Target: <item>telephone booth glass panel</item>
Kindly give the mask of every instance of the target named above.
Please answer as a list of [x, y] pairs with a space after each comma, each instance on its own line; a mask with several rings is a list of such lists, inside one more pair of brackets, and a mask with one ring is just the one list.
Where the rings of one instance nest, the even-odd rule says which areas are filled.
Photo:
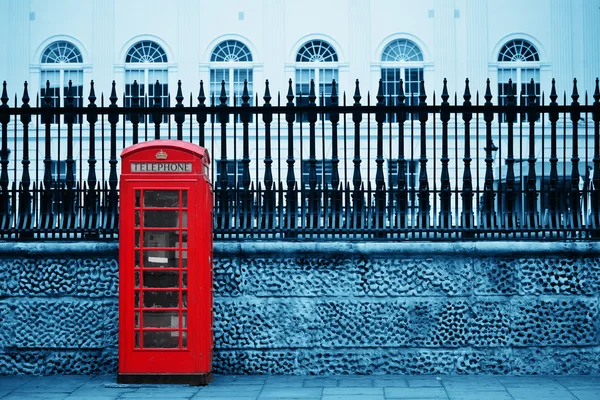
[[188, 220], [188, 189], [171, 190], [136, 189], [134, 194], [135, 202], [135, 219], [134, 230], [135, 234], [134, 303], [134, 349], [187, 349], [187, 277], [185, 273], [187, 268]]

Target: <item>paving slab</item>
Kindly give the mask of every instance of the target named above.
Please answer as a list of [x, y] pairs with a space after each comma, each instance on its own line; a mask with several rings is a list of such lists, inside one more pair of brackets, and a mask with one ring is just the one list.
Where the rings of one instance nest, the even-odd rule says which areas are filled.
[[264, 384], [265, 387], [281, 387], [286, 388], [284, 387], [296, 388], [303, 387], [306, 377], [304, 376], [286, 376], [279, 375], [275, 376], [269, 376]]
[[442, 387], [442, 382], [441, 378], [437, 377], [425, 377], [427, 378], [413, 377], [406, 377], [408, 387], [412, 387], [416, 388], [423, 387]]
[[466, 391], [447, 391], [449, 400], [481, 400], [483, 399], [488, 400], [511, 400], [514, 398], [506, 391], [491, 391], [471, 390]]
[[573, 395], [577, 397], [578, 400], [596, 400], [600, 399], [600, 390], [570, 390], [570, 391]]
[[396, 378], [392, 380], [375, 378], [374, 380], [373, 378], [373, 386], [376, 387], [408, 387], [408, 383], [407, 383], [406, 379]]
[[441, 387], [437, 388], [426, 387], [418, 388], [395, 388], [384, 388], [386, 398], [393, 399], [397, 398], [406, 399], [447, 399], [448, 397], [445, 390]]
[[383, 394], [379, 395], [350, 395], [346, 394], [342, 395], [326, 395], [324, 394], [321, 398], [321, 400], [385, 400], [384, 396]]
[[259, 397], [259, 399], [307, 399], [320, 398], [322, 394], [323, 390], [322, 388], [308, 388], [264, 388]]
[[304, 380], [304, 388], [313, 388], [334, 387], [338, 387], [338, 379], [334, 377], [318, 377], [309, 377]]
[[518, 388], [507, 388], [507, 392], [516, 400], [533, 400], [537, 399], [550, 400], [578, 400], [571, 392], [564, 388], [560, 389], [537, 387], [526, 388], [520, 387]]
[[323, 395], [384, 395], [384, 388], [366, 387], [340, 387], [336, 388], [323, 388]]

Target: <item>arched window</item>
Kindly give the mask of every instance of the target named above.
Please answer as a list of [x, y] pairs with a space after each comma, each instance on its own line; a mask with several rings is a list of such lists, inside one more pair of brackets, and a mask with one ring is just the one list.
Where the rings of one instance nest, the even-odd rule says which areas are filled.
[[[501, 49], [498, 55], [498, 88], [499, 104], [506, 104], [506, 98], [509, 79], [512, 79], [513, 85], [513, 92], [518, 98], [520, 95], [520, 104], [528, 104], [527, 96], [531, 93], [530, 81], [534, 79], [534, 93], [539, 103], [540, 96], [540, 75], [539, 54], [534, 45], [527, 41], [522, 39], [516, 39], [508, 42]], [[524, 121], [528, 120], [526, 115]]]
[[[140, 106], [153, 105], [153, 99], [155, 95], [155, 83], [159, 81], [158, 94], [161, 99], [161, 106], [165, 107], [169, 107], [168, 72], [167, 65], [168, 59], [166, 53], [162, 47], [155, 42], [149, 40], [145, 40], [136, 43], [128, 49], [125, 59], [125, 107], [131, 107], [131, 98], [133, 94], [133, 84], [136, 80], [139, 86], [138, 94], [140, 97]], [[168, 116], [164, 114], [162, 122], [167, 122]], [[153, 122], [151, 115], [148, 122]], [[143, 118], [139, 120], [144, 122]]]
[[[423, 53], [417, 44], [407, 39], [398, 39], [389, 43], [383, 50], [381, 60], [381, 77], [383, 85], [383, 90], [387, 104], [394, 105], [398, 104], [398, 93], [401, 79], [403, 80], [404, 88], [404, 93], [406, 97], [404, 104], [418, 104], [420, 91], [420, 83], [424, 78], [423, 59]], [[411, 115], [411, 119], [417, 119], [417, 113]], [[397, 117], [393, 115], [394, 122]]]
[[[296, 101], [296, 105], [304, 105], [308, 104], [308, 97], [310, 90], [310, 81], [314, 79], [315, 87], [315, 93], [317, 97], [318, 104], [322, 104], [323, 100], [326, 106], [330, 103], [330, 97], [332, 90], [332, 80], [339, 81], [338, 70], [338, 55], [334, 48], [328, 42], [321, 40], [311, 40], [299, 48], [296, 57], [296, 77], [295, 81]], [[303, 114], [303, 119], [306, 120], [306, 114]]]
[[235, 97], [235, 105], [239, 107], [242, 103], [242, 96], [245, 79], [248, 83], [248, 92], [250, 97], [249, 104], [253, 105], [253, 68], [252, 64], [253, 58], [249, 48], [244, 44], [237, 40], [225, 40], [217, 45], [214, 49], [211, 55], [210, 72], [210, 91], [216, 105], [220, 104], [219, 98], [221, 91], [221, 84], [224, 80], [228, 106], [234, 103], [231, 97]]
[[[41, 56], [41, 66], [40, 93], [43, 99], [48, 94], [52, 99], [52, 106], [57, 107], [64, 104], [66, 100], [69, 80], [72, 82], [72, 94], [74, 97], [74, 103], [76, 107], [82, 107], [83, 87], [83, 58], [80, 50], [73, 44], [67, 41], [61, 40], [52, 43], [45, 48]], [[46, 82], [50, 81], [50, 89], [46, 92]], [[80, 122], [80, 116], [76, 115], [76, 123]], [[53, 120], [53, 123], [58, 122], [56, 115]]]

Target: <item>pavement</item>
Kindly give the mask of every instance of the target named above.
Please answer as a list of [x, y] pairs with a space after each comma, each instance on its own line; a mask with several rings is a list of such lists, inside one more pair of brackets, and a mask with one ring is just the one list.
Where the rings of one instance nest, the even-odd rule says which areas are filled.
[[98, 400], [130, 399], [175, 400], [185, 399], [268, 400], [314, 399], [319, 400], [389, 400], [396, 399], [467, 400], [600, 400], [600, 376], [412, 376], [356, 376], [352, 375], [322, 376], [265, 376], [257, 375], [247, 376], [217, 375], [208, 387], [194, 387], [186, 385], [131, 385], [117, 384], [115, 376], [0, 376], [0, 400], [39, 400], [43, 399]]

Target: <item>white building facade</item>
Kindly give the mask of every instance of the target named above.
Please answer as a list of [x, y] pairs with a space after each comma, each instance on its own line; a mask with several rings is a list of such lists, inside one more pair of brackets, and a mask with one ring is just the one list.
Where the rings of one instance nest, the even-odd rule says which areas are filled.
[[[600, 76], [600, 0], [507, 0], [502, 2], [487, 0], [340, 0], [320, 1], [262, 0], [244, 1], [168, 0], [1, 0], [0, 9], [5, 21], [0, 27], [0, 80], [6, 80], [11, 101], [16, 93], [20, 107], [24, 80], [29, 82], [30, 96], [50, 94], [56, 104], [63, 104], [67, 85], [72, 80], [76, 105], [88, 105], [89, 83], [93, 79], [98, 98], [102, 92], [107, 106], [112, 80], [116, 82], [119, 106], [130, 106], [135, 89], [141, 97], [153, 97], [157, 80], [162, 104], [174, 106], [178, 80], [182, 82], [186, 105], [191, 96], [195, 105], [200, 81], [204, 82], [208, 105], [219, 93], [224, 80], [229, 104], [240, 103], [244, 80], [248, 81], [252, 105], [257, 95], [260, 106], [267, 78], [276, 105], [278, 91], [283, 105], [291, 78], [297, 104], [306, 104], [310, 81], [314, 79], [317, 101], [327, 103], [335, 78], [341, 103], [352, 104], [356, 79], [360, 81], [362, 104], [374, 104], [380, 78], [386, 95], [396, 96], [402, 78], [407, 102], [419, 100], [420, 81], [424, 79], [428, 105], [439, 101], [444, 78], [447, 82], [452, 105], [455, 92], [460, 105], [467, 77], [474, 103], [483, 104], [487, 78], [490, 82], [494, 104], [505, 101], [509, 78], [520, 102], [532, 90], [547, 103], [553, 78], [561, 105], [564, 94], [568, 104], [576, 77], [582, 104], [592, 100], [596, 77]], [[361, 142], [363, 179], [374, 181], [375, 122], [368, 127], [363, 121]], [[436, 123], [430, 118], [427, 124], [429, 166], [437, 163], [439, 171], [428, 174], [432, 185], [439, 180], [440, 140], [434, 140]], [[306, 176], [308, 134], [294, 137], [295, 177]], [[463, 131], [461, 125], [449, 141], [451, 169], [463, 171]], [[550, 145], [542, 129], [548, 123], [547, 116], [536, 124], [535, 156], [547, 163]], [[261, 179], [266, 153], [263, 140], [252, 144], [252, 178]], [[473, 168], [479, 172], [475, 180], [483, 187], [484, 129], [480, 129], [481, 142], [472, 144]], [[348, 113], [347, 154], [340, 172], [342, 183], [352, 179], [352, 120]], [[419, 154], [418, 126], [415, 120], [415, 134], [406, 151], [415, 188]], [[55, 179], [65, 167], [65, 135], [52, 130], [52, 140], [61, 143], [60, 150], [53, 149]], [[75, 156], [77, 180], [87, 177], [88, 141], [84, 122], [81, 153]], [[317, 146], [317, 160], [332, 160], [331, 132], [327, 124]], [[571, 126], [567, 123], [559, 138], [560, 160], [566, 164], [571, 159]], [[238, 150], [228, 158], [241, 158], [241, 133], [228, 135], [228, 151]], [[392, 171], [397, 155], [396, 144], [385, 144], [386, 172]], [[506, 158], [506, 133], [501, 134], [494, 125], [493, 139], [500, 148], [498, 158]], [[23, 144], [15, 143], [9, 168], [20, 170]], [[529, 151], [529, 140], [515, 143], [515, 157], [524, 161]], [[221, 144], [217, 128], [209, 148], [216, 161]], [[274, 170], [275, 181], [285, 181], [286, 167], [283, 158]], [[131, 125], [120, 121], [126, 139], [117, 145], [131, 144]], [[579, 142], [581, 154], [593, 147], [591, 134]], [[280, 154], [286, 156], [285, 122], [283, 118]], [[506, 166], [496, 162], [496, 179], [504, 179]], [[38, 153], [36, 178], [43, 176], [42, 153]], [[264, 126], [258, 120], [255, 137], [264, 139]], [[452, 175], [452, 188], [459, 186], [462, 172]], [[581, 165], [590, 165], [592, 154], [587, 151]], [[102, 160], [108, 159], [108, 149], [103, 147]], [[482, 116], [472, 124], [484, 125]], [[533, 89], [526, 84], [534, 79]], [[389, 133], [389, 142], [397, 140]], [[75, 137], [75, 149], [81, 145]], [[43, 137], [36, 145], [41, 149]]]
[[[428, 93], [440, 93], [443, 79], [448, 78], [450, 92], [463, 93], [465, 77], [470, 79], [472, 92], [485, 90], [485, 79], [490, 78], [494, 94], [509, 77], [519, 84], [533, 78], [540, 86], [539, 90], [549, 93], [551, 78], [556, 79], [558, 91], [570, 94], [573, 78], [577, 78], [582, 91], [593, 91], [594, 80], [600, 73], [600, 2], [596, 0], [537, 0], [521, 1], [457, 0], [395, 1], [373, 0], [306, 1], [262, 0], [246, 1], [162, 0], [3, 0], [0, 4], [0, 14], [5, 15], [0, 44], [0, 79], [7, 80], [11, 93], [21, 93], [23, 81], [28, 81], [33, 93], [48, 79], [57, 89], [70, 79], [77, 85], [94, 80], [98, 91], [108, 93], [112, 79], [116, 80], [119, 94], [127, 92], [127, 85], [137, 80], [146, 94], [150, 92], [149, 83], [159, 80], [174, 97], [177, 80], [181, 80], [186, 92], [197, 92], [198, 82], [228, 81], [228, 90], [237, 91], [244, 79], [252, 83], [251, 88], [261, 96], [267, 78], [273, 90], [287, 91], [287, 80], [293, 79], [296, 90], [304, 90], [312, 78], [317, 84], [317, 97], [330, 91], [331, 79], [337, 79], [341, 91], [353, 92], [355, 79], [359, 79], [364, 93], [376, 91], [378, 80], [397, 81], [401, 76], [410, 90], [410, 84], [424, 78]], [[48, 50], [65, 41], [76, 55], [70, 58], [59, 52], [48, 58]], [[508, 55], [502, 48], [511, 47]]]

